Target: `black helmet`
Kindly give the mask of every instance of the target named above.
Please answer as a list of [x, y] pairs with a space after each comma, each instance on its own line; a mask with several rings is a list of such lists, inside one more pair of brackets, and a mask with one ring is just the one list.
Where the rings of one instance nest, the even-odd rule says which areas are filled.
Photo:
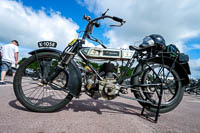
[[165, 49], [166, 46], [164, 38], [160, 35], [156, 34], [152, 34], [150, 35], [145, 37], [143, 40], [142, 44], [140, 44], [140, 47], [144, 47], [142, 48], [149, 47], [153, 47], [159, 50], [161, 49]]

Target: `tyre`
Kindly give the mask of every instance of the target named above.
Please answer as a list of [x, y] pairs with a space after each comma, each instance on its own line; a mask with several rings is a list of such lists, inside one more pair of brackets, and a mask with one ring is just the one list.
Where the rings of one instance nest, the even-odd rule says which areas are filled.
[[[69, 63], [67, 68], [59, 73], [57, 77], [54, 78], [52, 82], [48, 83], [44, 83], [43, 81], [49, 76], [52, 71], [55, 71], [58, 59], [59, 59], [59, 55], [56, 53], [50, 52], [46, 52], [44, 53], [40, 53], [32, 56], [27, 59], [21, 64], [16, 73], [13, 86], [15, 94], [19, 102], [29, 110], [31, 111], [38, 112], [53, 112], [58, 110], [62, 108], [71, 101], [73, 97], [69, 92], [69, 86], [70, 82], [74, 81], [74, 80], [70, 78], [75, 76], [74, 75], [78, 74], [77, 68], [73, 63]], [[79, 84], [80, 80], [75, 83]], [[28, 71], [30, 73], [27, 73], [27, 69]], [[69, 76], [72, 75], [73, 73], [73, 76]]]
[[[138, 69], [136, 73], [142, 70], [141, 74], [137, 76], [132, 78], [132, 82], [131, 80], [132, 85], [145, 84], [159, 84], [163, 83], [163, 91], [161, 104], [160, 109], [160, 113], [165, 113], [170, 111], [177, 107], [183, 98], [184, 90], [182, 87], [181, 81], [180, 77], [176, 71], [166, 64], [163, 65], [160, 61], [157, 60], [156, 62], [150, 62], [152, 61], [147, 62], [148, 65], [141, 66], [140, 69]], [[137, 90], [138, 91], [133, 91], [134, 94], [137, 99], [148, 101], [149, 103], [138, 102], [143, 106], [148, 110], [152, 112], [156, 112], [157, 110], [159, 98], [158, 96], [161, 92], [162, 87], [161, 86], [151, 86], [133, 88]]]

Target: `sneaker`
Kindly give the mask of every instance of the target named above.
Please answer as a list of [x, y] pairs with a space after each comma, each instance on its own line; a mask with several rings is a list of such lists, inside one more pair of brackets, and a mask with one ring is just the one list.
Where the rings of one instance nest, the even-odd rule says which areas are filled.
[[5, 85], [7, 83], [3, 82], [0, 82], [0, 85]]

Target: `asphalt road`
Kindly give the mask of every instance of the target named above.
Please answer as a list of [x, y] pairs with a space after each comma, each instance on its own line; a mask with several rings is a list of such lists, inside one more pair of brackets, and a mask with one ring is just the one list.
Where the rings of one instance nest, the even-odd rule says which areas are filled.
[[145, 118], [140, 115], [141, 110], [141, 106], [137, 102], [121, 98], [114, 99], [113, 101], [107, 101], [102, 99], [98, 100], [94, 100], [87, 96], [83, 94], [79, 99], [73, 99], [71, 103], [60, 111], [53, 113], [38, 113], [30, 112], [27, 110], [17, 101], [13, 91], [12, 82], [11, 78], [9, 76], [7, 79], [8, 81], [6, 85], [0, 85], [0, 133], [200, 133], [200, 96], [193, 96], [185, 95], [180, 105], [174, 110], [170, 112], [165, 114], [161, 114], [158, 120], [158, 123], [156, 124]]

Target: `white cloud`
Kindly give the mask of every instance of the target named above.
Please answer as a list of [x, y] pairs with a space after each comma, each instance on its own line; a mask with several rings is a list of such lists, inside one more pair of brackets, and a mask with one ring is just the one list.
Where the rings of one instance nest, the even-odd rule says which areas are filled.
[[113, 0], [76, 0], [80, 3], [88, 8], [88, 10], [98, 15], [99, 15], [103, 12], [108, 8], [111, 10], [107, 13], [109, 14], [123, 18], [128, 22], [121, 28], [117, 28], [113, 29], [104, 35], [110, 39], [110, 46], [116, 47], [117, 44], [118, 46], [131, 44], [149, 34], [156, 33], [163, 35], [167, 43], [174, 43], [183, 51], [187, 49], [184, 45], [184, 40], [188, 39], [193, 37], [200, 36], [200, 19], [199, 15], [200, 9], [200, 0], [175, 0], [177, 1], [171, 0], [152, 0], [154, 1], [146, 0], [117, 0], [119, 1]]
[[192, 77], [199, 78], [200, 80], [200, 74], [199, 76], [200, 72], [200, 58], [197, 59], [188, 61], [190, 62], [189, 63], [191, 67], [191, 69]]
[[[123, 27], [119, 28], [114, 28], [104, 34], [109, 40], [108, 46], [115, 48], [123, 47], [127, 47], [134, 44], [134, 42], [141, 40], [145, 36], [153, 33], [160, 34], [165, 38], [167, 44], [173, 43], [179, 48], [181, 52], [185, 52], [189, 50], [196, 49], [200, 49], [200, 44], [191, 46], [186, 45], [185, 43], [188, 39], [196, 37], [196, 38], [200, 37], [200, 19], [199, 15], [200, 9], [200, 1], [198, 0], [152, 0], [106, 0], [77, 0], [80, 5], [84, 6], [91, 12], [98, 16], [102, 14], [108, 8], [110, 9], [108, 14], [112, 16], [117, 16], [123, 18], [126, 22]], [[199, 74], [200, 73], [199, 68], [200, 59], [196, 60], [191, 60], [190, 63], [192, 74], [196, 76], [195, 72]]]
[[76, 31], [80, 28], [79, 27], [71, 18], [66, 18], [60, 15], [60, 13], [51, 10], [49, 15], [48, 16], [46, 12], [45, 14], [45, 9], [42, 9], [38, 11], [34, 11], [33, 9], [29, 7], [23, 6], [23, 4], [19, 2], [8, 0], [0, 0], [0, 34], [0, 41], [3, 42], [9, 42], [10, 40], [17, 39], [20, 43], [23, 46], [31, 48], [37, 48], [37, 42], [41, 41], [42, 40], [49, 40], [56, 41], [58, 44], [58, 49], [63, 49], [66, 45], [69, 42], [73, 39], [79, 37]]
[[199, 49], [200, 51], [200, 44], [196, 44], [192, 45], [192, 48], [190, 49]]
[[89, 42], [89, 41], [86, 40], [84, 45], [82, 46], [85, 47], [95, 47], [95, 45], [94, 44]]

